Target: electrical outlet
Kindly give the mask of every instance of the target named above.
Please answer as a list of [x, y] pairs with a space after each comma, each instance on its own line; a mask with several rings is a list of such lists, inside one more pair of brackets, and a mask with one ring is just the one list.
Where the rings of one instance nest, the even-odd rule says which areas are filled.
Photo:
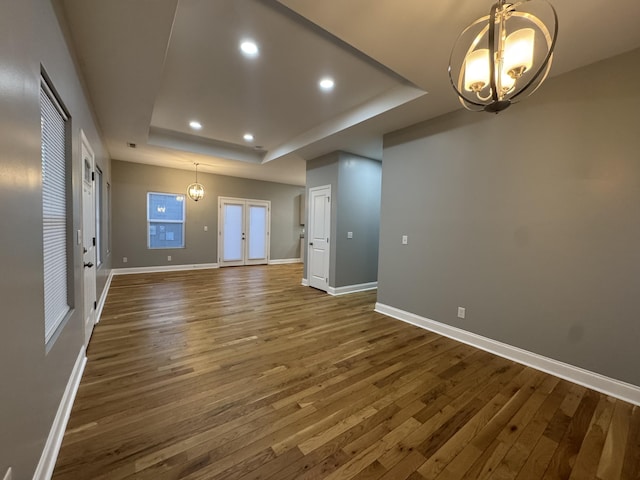
[[404, 245], [408, 245], [408, 235], [403, 235], [402, 238], [402, 244]]
[[5, 475], [3, 480], [12, 480], [12, 468], [10, 467], [7, 471]]
[[207, 232], [208, 230], [208, 226], [204, 226], [204, 231]]
[[347, 234], [347, 238], [350, 239], [354, 238], [353, 237], [353, 232], [348, 232]]
[[466, 314], [466, 308], [464, 307], [458, 307], [458, 312], [457, 314], [458, 318], [464, 319]]
[[127, 263], [128, 262], [128, 258], [127, 257], [123, 257], [122, 260], [123, 263]]
[[169, 256], [167, 256], [167, 260], [170, 261], [172, 260], [172, 258], [169, 254]]

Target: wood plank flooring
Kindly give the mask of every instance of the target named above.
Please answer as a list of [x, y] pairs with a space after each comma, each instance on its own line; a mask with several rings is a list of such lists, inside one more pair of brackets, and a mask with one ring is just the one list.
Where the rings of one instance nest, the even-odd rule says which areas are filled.
[[54, 480], [185, 479], [287, 480], [326, 479], [443, 480], [466, 479], [640, 479], [640, 408], [373, 312], [376, 291], [333, 297], [301, 285], [301, 265], [281, 265], [122, 276], [114, 277], [103, 313], [88, 349], [88, 360], [54, 472]]

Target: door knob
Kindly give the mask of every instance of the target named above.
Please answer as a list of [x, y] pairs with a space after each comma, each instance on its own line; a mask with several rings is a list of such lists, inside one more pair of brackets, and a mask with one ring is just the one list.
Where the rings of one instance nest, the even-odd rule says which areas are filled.
[[90, 268], [93, 267], [93, 263], [91, 262], [86, 262], [88, 263], [84, 263], [84, 267], [86, 268]]

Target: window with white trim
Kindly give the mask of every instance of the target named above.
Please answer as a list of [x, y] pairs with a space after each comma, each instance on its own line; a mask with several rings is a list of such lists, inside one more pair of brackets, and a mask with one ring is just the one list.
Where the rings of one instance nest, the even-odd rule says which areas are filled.
[[185, 248], [184, 236], [185, 226], [185, 196], [180, 194], [176, 194], [149, 192], [147, 196], [148, 247], [151, 249], [160, 249]]
[[41, 125], [42, 194], [43, 202], [43, 251], [45, 343], [49, 341], [70, 311], [69, 290], [69, 267], [70, 233], [68, 221], [69, 171], [68, 161], [69, 117], [44, 77], [42, 78], [40, 91]]

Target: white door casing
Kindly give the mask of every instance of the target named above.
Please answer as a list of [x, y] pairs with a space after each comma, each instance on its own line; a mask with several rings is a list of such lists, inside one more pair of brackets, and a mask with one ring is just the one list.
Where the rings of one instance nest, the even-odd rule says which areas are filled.
[[219, 205], [218, 228], [219, 235], [218, 248], [218, 262], [220, 267], [247, 265], [267, 264], [269, 260], [270, 244], [270, 201], [219, 197]]
[[83, 306], [85, 334], [85, 346], [88, 345], [95, 324], [97, 300], [96, 287], [96, 237], [95, 210], [96, 206], [95, 191], [95, 159], [93, 151], [84, 133], [81, 130], [82, 185], [83, 196], [82, 205], [82, 228], [83, 268]]
[[308, 235], [309, 239], [308, 250], [308, 270], [309, 286], [325, 291], [328, 290], [330, 247], [331, 203], [331, 185], [309, 188], [309, 197], [308, 204], [309, 208]]

